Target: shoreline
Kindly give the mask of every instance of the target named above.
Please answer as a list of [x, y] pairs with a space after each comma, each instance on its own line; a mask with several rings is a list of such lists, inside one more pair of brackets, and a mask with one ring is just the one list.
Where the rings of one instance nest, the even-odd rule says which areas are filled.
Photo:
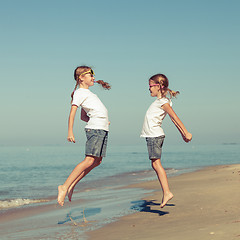
[[[119, 174], [107, 176], [96, 180], [92, 180], [84, 181], [75, 188], [74, 195], [79, 194], [83, 194], [86, 192], [92, 191], [98, 189], [109, 187], [117, 188], [117, 186], [121, 186], [125, 187], [132, 183], [139, 183], [139, 182], [152, 180], [156, 176], [152, 169], [148, 169], [146, 170], [136, 171], [119, 173]], [[25, 209], [33, 207], [41, 207], [46, 204], [50, 204], [56, 199], [56, 195], [52, 194], [48, 196], [40, 196], [40, 198], [36, 199], [25, 198], [7, 199], [0, 200], [0, 214], [13, 211], [22, 211], [19, 209]], [[172, 176], [195, 170], [189, 169], [177, 169], [167, 168], [166, 171], [169, 176]], [[1, 220], [1, 214], [0, 216], [0, 222]]]
[[122, 217], [115, 222], [106, 225], [99, 229], [87, 233], [88, 239], [111, 240], [125, 239], [148, 240], [162, 239], [181, 240], [193, 240], [212, 239], [216, 240], [229, 239], [240, 239], [240, 211], [239, 204], [240, 194], [239, 190], [240, 178], [240, 164], [235, 164], [231, 165], [219, 165], [207, 167], [196, 171], [169, 178], [169, 182], [170, 188], [175, 197], [162, 209], [160, 209], [161, 199], [162, 194], [157, 191], [161, 189], [157, 180], [127, 186], [130, 188], [140, 187], [146, 189], [155, 189], [154, 193], [147, 196], [142, 199], [142, 203], [138, 212]]
[[[145, 239], [158, 239], [160, 235], [165, 239], [182, 240], [189, 239], [213, 239], [208, 237], [214, 235], [214, 239], [224, 239], [216, 237], [218, 235], [228, 240], [231, 233], [235, 240], [235, 236], [240, 237], [240, 227], [239, 194], [240, 172], [240, 164], [232, 165], [219, 165], [202, 168], [191, 172], [183, 173], [179, 175], [169, 177], [169, 186], [175, 197], [162, 209], [158, 208], [161, 202], [162, 193], [159, 184], [158, 180], [145, 180], [138, 183], [129, 184], [125, 186], [117, 186], [113, 188], [106, 187], [99, 191], [87, 192], [86, 196], [81, 192], [72, 203], [66, 202], [63, 208], [52, 202], [41, 205], [22, 207], [4, 212], [0, 216], [0, 221], [1, 225], [0, 230], [2, 239], [42, 239], [43, 234], [45, 238], [54, 239], [97, 239], [101, 240], [110, 239]], [[230, 228], [221, 234], [219, 229], [226, 227]], [[234, 196], [229, 200], [227, 200], [224, 194]], [[216, 220], [214, 227], [210, 224]], [[208, 212], [213, 218], [209, 219]], [[191, 195], [186, 197], [186, 193]], [[169, 232], [175, 235], [169, 235]], [[217, 213], [215, 215], [214, 208]]]

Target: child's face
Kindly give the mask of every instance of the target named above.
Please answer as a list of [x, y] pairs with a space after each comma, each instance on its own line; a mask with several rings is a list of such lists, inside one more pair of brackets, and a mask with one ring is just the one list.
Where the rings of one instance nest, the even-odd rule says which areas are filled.
[[149, 90], [152, 97], [158, 97], [159, 95], [160, 93], [161, 95], [160, 89], [160, 85], [155, 83], [153, 80], [149, 80]]
[[95, 79], [94, 75], [90, 74], [92, 73], [88, 73], [82, 76], [81, 77], [81, 81], [80, 85], [85, 88], [87, 88], [94, 85], [94, 81]]

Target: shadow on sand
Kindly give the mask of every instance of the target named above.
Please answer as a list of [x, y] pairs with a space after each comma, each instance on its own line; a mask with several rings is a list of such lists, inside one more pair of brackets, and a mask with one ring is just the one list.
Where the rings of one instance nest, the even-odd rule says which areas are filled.
[[[146, 212], [158, 214], [160, 216], [162, 216], [168, 214], [170, 213], [166, 211], [163, 211], [156, 209], [151, 209], [152, 206], [159, 206], [159, 208], [160, 210], [160, 203], [156, 203], [156, 200], [148, 200], [150, 201], [142, 200], [138, 200], [140, 201], [136, 201], [130, 202], [134, 205], [130, 208], [132, 209], [141, 212]], [[166, 204], [166, 206], [176, 206], [173, 204]]]

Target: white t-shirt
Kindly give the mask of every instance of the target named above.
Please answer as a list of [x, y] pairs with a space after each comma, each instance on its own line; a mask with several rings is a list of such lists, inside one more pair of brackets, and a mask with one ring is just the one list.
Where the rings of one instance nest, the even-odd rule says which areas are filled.
[[171, 107], [172, 105], [172, 104], [171, 100], [165, 97], [163, 97], [165, 98], [157, 99], [151, 104], [146, 113], [142, 129], [141, 136], [142, 137], [156, 137], [163, 136], [165, 135], [163, 130], [161, 126], [162, 124], [162, 122], [165, 117], [167, 113], [161, 108], [163, 104], [169, 103]]
[[72, 105], [81, 106], [87, 114], [89, 118], [89, 120], [85, 128], [96, 129], [101, 129], [107, 131], [109, 131], [109, 129], [108, 112], [106, 108], [97, 96], [97, 95], [92, 93], [89, 89], [79, 88], [74, 93], [73, 98]]

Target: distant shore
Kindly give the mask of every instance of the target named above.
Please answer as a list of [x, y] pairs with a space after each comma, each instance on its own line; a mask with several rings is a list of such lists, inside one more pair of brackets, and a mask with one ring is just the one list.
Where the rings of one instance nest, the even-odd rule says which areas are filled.
[[158, 181], [145, 182], [133, 185], [128, 187], [151, 189], [160, 189], [153, 194], [143, 199], [142, 209], [139, 212], [120, 218], [120, 220], [109, 224], [97, 230], [88, 233], [89, 239], [108, 240], [122, 240], [126, 239], [137, 240], [154, 240], [158, 239], [173, 240], [207, 240], [240, 239], [240, 204], [239, 206], [240, 193], [239, 189], [240, 183], [240, 163], [233, 165], [228, 165], [208, 167], [198, 171], [169, 178], [169, 183], [174, 194], [174, 198], [162, 209], [159, 207], [162, 195]]

